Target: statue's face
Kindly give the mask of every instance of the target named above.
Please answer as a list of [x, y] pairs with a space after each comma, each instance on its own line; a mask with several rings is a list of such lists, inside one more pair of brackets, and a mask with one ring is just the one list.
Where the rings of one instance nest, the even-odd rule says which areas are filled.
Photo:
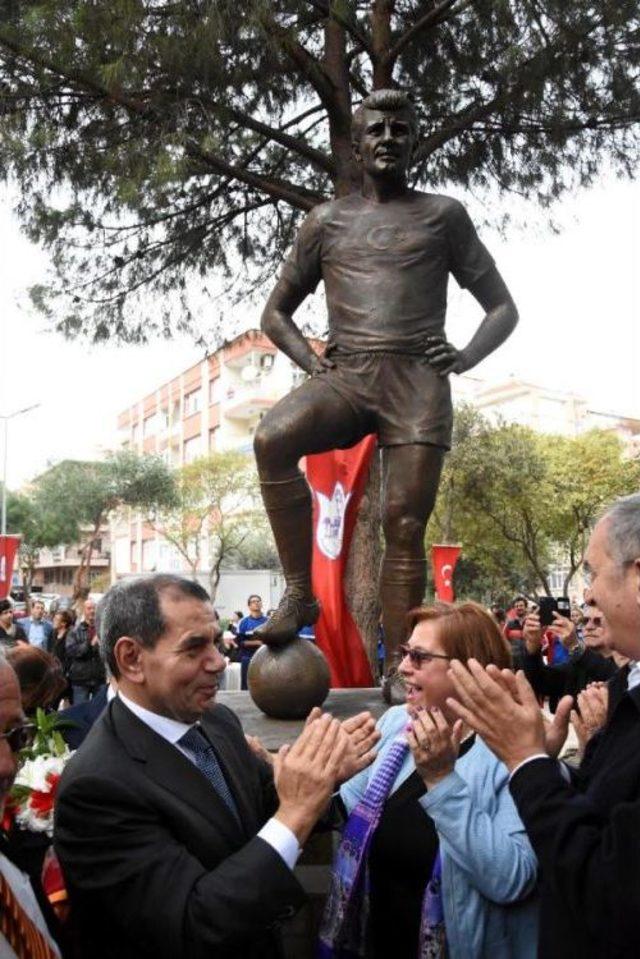
[[390, 111], [366, 110], [361, 136], [355, 152], [356, 157], [361, 163], [365, 172], [375, 177], [386, 176], [397, 178], [405, 175], [409, 165], [414, 143], [410, 117], [406, 111]]

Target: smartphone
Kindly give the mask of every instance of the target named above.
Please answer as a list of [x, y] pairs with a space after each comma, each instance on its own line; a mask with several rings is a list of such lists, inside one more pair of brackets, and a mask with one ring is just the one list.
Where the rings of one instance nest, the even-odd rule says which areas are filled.
[[570, 618], [571, 608], [571, 602], [568, 596], [559, 596], [556, 598], [557, 604], [557, 610], [559, 614], [566, 618]]
[[540, 596], [538, 600], [538, 611], [541, 627], [549, 627], [553, 622], [553, 613], [558, 611], [558, 602], [555, 597], [547, 596]]

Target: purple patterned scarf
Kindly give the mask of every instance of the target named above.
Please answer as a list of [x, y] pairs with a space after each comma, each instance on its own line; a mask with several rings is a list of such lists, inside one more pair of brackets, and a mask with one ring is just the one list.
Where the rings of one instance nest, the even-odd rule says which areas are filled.
[[[406, 739], [402, 736], [395, 739], [381, 765], [369, 784], [362, 799], [354, 808], [346, 823], [335, 860], [330, 889], [320, 930], [318, 959], [362, 959], [366, 954], [366, 938], [369, 908], [369, 883], [367, 862], [372, 839], [381, 817], [384, 805], [403, 764], [408, 748]], [[419, 952], [416, 959], [445, 959], [444, 919], [441, 892], [441, 860], [438, 852], [431, 878], [426, 889], [422, 909]]]

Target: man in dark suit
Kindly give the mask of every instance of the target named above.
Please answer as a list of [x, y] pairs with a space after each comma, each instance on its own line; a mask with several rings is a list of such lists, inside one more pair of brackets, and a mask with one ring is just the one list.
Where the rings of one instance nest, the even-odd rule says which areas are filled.
[[59, 731], [70, 749], [75, 750], [79, 748], [97, 719], [101, 716], [107, 705], [109, 697], [110, 684], [105, 684], [97, 690], [93, 698], [59, 711], [58, 716], [66, 724], [59, 727]]
[[[581, 767], [574, 776], [554, 758], [561, 742], [548, 739], [533, 691], [521, 672], [515, 679], [490, 667], [485, 671], [471, 659], [468, 672], [459, 662], [450, 664], [460, 702], [450, 701], [452, 708], [476, 730], [511, 771], [511, 792], [541, 866], [542, 890], [539, 956], [549, 959], [636, 959], [640, 951], [637, 918], [640, 890], [640, 642], [640, 494], [616, 502], [595, 526], [586, 555], [585, 570], [591, 579], [590, 592], [607, 623], [611, 647], [632, 661], [609, 682], [609, 705], [606, 726], [589, 741]], [[570, 696], [559, 703], [558, 712], [566, 717]]]
[[225, 663], [215, 643], [219, 631], [206, 592], [194, 582], [163, 574], [115, 585], [103, 600], [99, 613], [99, 638], [110, 672], [118, 680], [118, 692], [66, 769], [59, 788], [54, 841], [66, 878], [73, 914], [78, 926], [81, 953], [96, 959], [212, 959], [270, 959], [280, 954], [278, 924], [298, 910], [305, 896], [292, 871], [301, 847], [329, 801], [337, 779], [370, 762], [373, 720], [365, 719], [353, 739], [328, 715], [307, 725], [297, 742], [279, 752], [273, 771], [251, 753], [234, 713], [212, 702]]

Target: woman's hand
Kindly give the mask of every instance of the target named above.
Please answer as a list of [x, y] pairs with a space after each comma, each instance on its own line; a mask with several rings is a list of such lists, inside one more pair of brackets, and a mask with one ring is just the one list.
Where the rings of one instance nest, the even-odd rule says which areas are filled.
[[449, 725], [440, 710], [435, 707], [431, 710], [421, 709], [411, 713], [412, 721], [407, 730], [407, 739], [413, 755], [417, 771], [428, 788], [432, 788], [452, 772], [457, 759], [464, 726], [462, 720], [457, 720], [453, 727]]

